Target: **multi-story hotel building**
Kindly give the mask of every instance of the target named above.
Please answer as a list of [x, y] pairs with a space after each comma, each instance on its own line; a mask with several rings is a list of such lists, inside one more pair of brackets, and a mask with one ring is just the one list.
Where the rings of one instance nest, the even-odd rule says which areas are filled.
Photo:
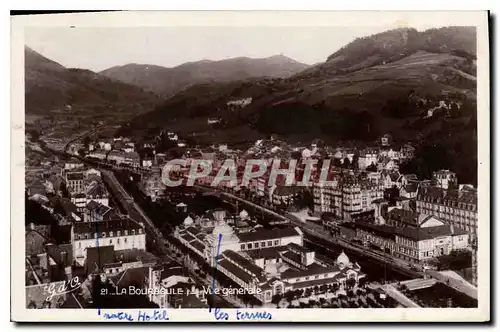
[[451, 189], [446, 190], [438, 187], [429, 187], [420, 189], [417, 195], [416, 206], [416, 211], [425, 214], [434, 216], [467, 232], [473, 234], [477, 234], [478, 222], [477, 191], [473, 189], [465, 188], [461, 190]]
[[84, 193], [85, 192], [84, 179], [84, 173], [82, 172], [66, 172], [65, 177], [66, 184], [68, 191], [72, 194]]
[[373, 210], [373, 202], [383, 197], [384, 192], [380, 182], [368, 180], [362, 181], [342, 181], [336, 186], [325, 186], [319, 183], [313, 185], [314, 207], [314, 212], [318, 213], [329, 212], [334, 213], [335, 216], [347, 220], [352, 220], [352, 215]]
[[396, 257], [404, 259], [413, 262], [419, 262], [423, 261], [444, 255], [448, 255], [452, 250], [465, 249], [468, 247], [468, 234], [464, 231], [456, 228], [434, 217], [400, 209], [393, 209], [383, 218], [376, 221], [383, 220], [383, 222], [373, 223], [362, 221], [355, 222], [356, 235], [357, 239], [374, 246]]
[[144, 226], [128, 218], [125, 219], [117, 219], [101, 221], [75, 223], [71, 229], [71, 240], [74, 260], [82, 267], [87, 256], [87, 248], [93, 248], [101, 246], [109, 246], [113, 245], [115, 250], [137, 249], [142, 250], [146, 250], [146, 239]]

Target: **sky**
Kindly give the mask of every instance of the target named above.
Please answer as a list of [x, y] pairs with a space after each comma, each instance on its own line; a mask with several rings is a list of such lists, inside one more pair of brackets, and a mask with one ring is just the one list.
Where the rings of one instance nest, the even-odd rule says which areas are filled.
[[302, 27], [243, 27], [205, 27], [176, 26], [172, 27], [107, 27], [103, 28], [91, 27], [41, 27], [25, 29], [25, 44], [45, 56], [67, 67], [88, 69], [99, 72], [110, 67], [129, 63], [150, 64], [171, 67], [187, 62], [203, 60], [219, 60], [242, 56], [253, 58], [260, 58], [281, 54], [303, 63], [310, 65], [325, 61], [328, 56], [356, 38], [367, 36], [388, 30], [392, 27], [340, 27], [334, 26]]

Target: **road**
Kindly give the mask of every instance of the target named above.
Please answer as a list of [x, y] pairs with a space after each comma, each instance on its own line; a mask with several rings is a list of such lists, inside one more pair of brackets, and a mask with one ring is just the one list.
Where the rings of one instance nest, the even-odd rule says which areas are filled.
[[[162, 257], [176, 262], [182, 266], [187, 266], [189, 277], [207, 288], [211, 286], [211, 277], [203, 278], [199, 277], [194, 271], [181, 260], [175, 257], [165, 245], [165, 239], [162, 234], [138, 204], [134, 200], [123, 187], [116, 177], [111, 171], [100, 169], [104, 181], [106, 181], [114, 195], [118, 198], [131, 219], [141, 222], [145, 225], [148, 238], [153, 240], [156, 248]], [[233, 306], [242, 307], [241, 303], [232, 298], [227, 297], [223, 298], [221, 297], [218, 299], [224, 302], [230, 307]]]
[[386, 293], [401, 304], [407, 308], [420, 308], [420, 306], [416, 303], [407, 297], [390, 284], [383, 284], [385, 285], [380, 285], [379, 288], [383, 289]]
[[476, 287], [465, 281], [456, 279], [445, 274], [439, 271], [428, 271], [429, 275], [445, 284], [459, 292], [464, 293], [473, 298], [477, 300], [478, 298], [478, 291]]

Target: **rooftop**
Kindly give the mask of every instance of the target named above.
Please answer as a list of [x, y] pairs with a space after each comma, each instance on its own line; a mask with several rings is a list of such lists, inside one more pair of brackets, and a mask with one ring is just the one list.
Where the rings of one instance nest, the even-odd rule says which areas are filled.
[[249, 271], [251, 273], [256, 276], [258, 276], [262, 275], [263, 271], [263, 270], [252, 262], [248, 260], [239, 254], [231, 250], [227, 250], [222, 253], [223, 257], [224, 257], [238, 265], [242, 268]]
[[143, 227], [133, 220], [129, 218], [125, 218], [123, 219], [115, 219], [103, 221], [91, 222], [77, 223], [73, 225], [74, 229], [74, 234], [84, 234], [89, 233], [91, 234], [98, 233], [105, 232], [107, 233], [111, 231], [115, 232], [119, 231], [132, 230], [136, 230], [143, 229]]
[[249, 242], [267, 240], [289, 237], [297, 236], [301, 235], [295, 228], [287, 227], [288, 228], [270, 230], [264, 229], [252, 232], [240, 233], [239, 232], [238, 237], [241, 242]]

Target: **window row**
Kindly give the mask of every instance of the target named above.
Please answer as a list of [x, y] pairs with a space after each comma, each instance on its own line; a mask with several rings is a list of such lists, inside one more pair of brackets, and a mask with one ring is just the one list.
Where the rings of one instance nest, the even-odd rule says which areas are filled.
[[[96, 238], [101, 237], [101, 238], [118, 236], [116, 237], [143, 234], [143, 230], [142, 229], [138, 229], [136, 233], [136, 230], [131, 230], [130, 235], [128, 231], [128, 230], [120, 231], [118, 231], [115, 233], [112, 231], [109, 232], [109, 236], [106, 232], [102, 232], [99, 237], [99, 235], [97, 232], [93, 234], [92, 238]], [[89, 239], [91, 238], [89, 233], [84, 233], [86, 234], [78, 234], [74, 237], [78, 240], [85, 239]]]
[[278, 246], [280, 242], [278, 241], [280, 240], [274, 240], [274, 242], [271, 240], [268, 241], [254, 242], [253, 243], [241, 244], [240, 248], [242, 249], [240, 250], [255, 249], [269, 247]]

